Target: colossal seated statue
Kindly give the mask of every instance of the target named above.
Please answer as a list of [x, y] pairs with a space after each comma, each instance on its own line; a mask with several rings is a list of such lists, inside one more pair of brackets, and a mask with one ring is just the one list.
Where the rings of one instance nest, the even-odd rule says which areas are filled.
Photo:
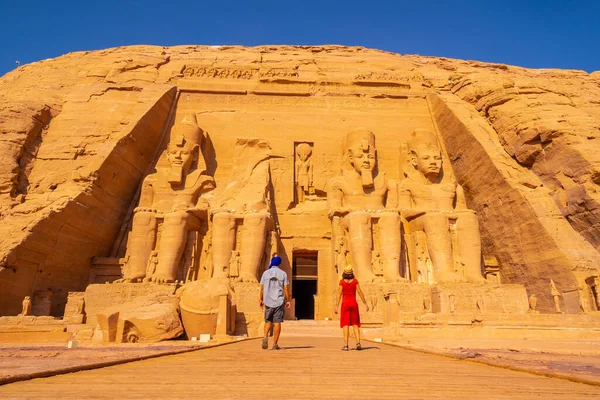
[[[347, 236], [346, 242], [349, 247], [349, 253], [358, 279], [366, 282], [373, 281], [377, 278], [372, 267], [374, 244], [373, 222], [376, 221], [378, 248], [384, 279], [388, 281], [400, 281], [400, 220], [397, 210], [397, 188], [395, 182], [386, 178], [384, 174], [379, 174], [377, 168], [377, 157], [374, 134], [362, 127], [347, 134], [342, 147], [343, 152], [342, 159], [341, 175], [329, 180], [327, 194], [329, 214], [334, 224], [332, 241], [335, 245], [344, 241], [335, 235]], [[338, 269], [344, 269], [339, 264]]]
[[[238, 281], [247, 282], [258, 282], [259, 268], [264, 257], [267, 243], [267, 232], [273, 229], [273, 220], [271, 214], [271, 188], [269, 159], [270, 155], [270, 145], [263, 140], [238, 138], [236, 142], [236, 153], [231, 181], [227, 184], [225, 191], [213, 200], [212, 217], [212, 277], [218, 279], [234, 278]], [[239, 270], [232, 275], [232, 269], [239, 266]]]
[[[437, 283], [466, 281], [473, 282], [484, 281], [481, 269], [481, 244], [477, 218], [474, 211], [467, 209], [462, 187], [453, 181], [449, 182], [443, 178], [441, 152], [435, 135], [428, 131], [414, 131], [408, 143], [408, 161], [404, 171], [405, 178], [399, 185], [399, 204], [403, 218], [408, 222], [408, 231], [423, 231], [426, 236], [426, 243], [430, 259], [433, 265], [434, 279]], [[454, 249], [450, 225], [456, 232], [456, 248]]]
[[[129, 236], [127, 252], [130, 256], [121, 282], [139, 282], [143, 280], [164, 283], [175, 281], [178, 268], [186, 243], [189, 231], [201, 230], [207, 219], [208, 204], [200, 195], [215, 188], [214, 179], [206, 174], [206, 165], [201, 149], [204, 139], [204, 132], [198, 127], [195, 114], [188, 114], [172, 128], [170, 140], [166, 151], [169, 167], [165, 168], [157, 166], [157, 171], [147, 176], [144, 180], [138, 207], [134, 211], [132, 230]], [[156, 246], [158, 225], [162, 222], [158, 253], [158, 260], [155, 270], [151, 276], [145, 276], [150, 255]]]

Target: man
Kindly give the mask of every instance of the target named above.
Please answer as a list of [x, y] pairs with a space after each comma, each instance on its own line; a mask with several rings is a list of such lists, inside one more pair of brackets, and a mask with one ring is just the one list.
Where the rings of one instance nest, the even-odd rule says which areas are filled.
[[271, 260], [269, 267], [262, 275], [260, 283], [260, 306], [265, 309], [264, 314], [265, 321], [264, 336], [262, 342], [262, 349], [268, 349], [268, 336], [272, 326], [274, 331], [274, 337], [273, 350], [279, 350], [278, 341], [281, 330], [281, 324], [284, 318], [284, 299], [285, 301], [285, 308], [290, 308], [290, 299], [289, 280], [287, 274], [279, 268], [282, 260], [279, 256], [274, 256]]

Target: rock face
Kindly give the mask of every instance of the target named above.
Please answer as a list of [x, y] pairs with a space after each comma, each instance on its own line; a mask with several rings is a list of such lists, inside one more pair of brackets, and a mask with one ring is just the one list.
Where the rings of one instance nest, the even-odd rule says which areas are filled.
[[[589, 295], [585, 280], [600, 275], [600, 76], [579, 71], [533, 70], [511, 66], [417, 56], [407, 56], [355, 47], [210, 47], [196, 46], [162, 47], [136, 46], [77, 53], [20, 67], [0, 80], [0, 315], [16, 315], [22, 311], [23, 297], [51, 292], [51, 315], [62, 315], [69, 292], [82, 291], [87, 286], [92, 257], [125, 257], [126, 242], [145, 177], [168, 163], [164, 153], [173, 124], [191, 111], [207, 138], [203, 150], [207, 174], [214, 177], [216, 188], [206, 200], [213, 209], [235, 186], [240, 143], [260, 139], [269, 144], [268, 181], [256, 195], [272, 214], [275, 230], [262, 220], [259, 231], [265, 232], [272, 250], [277, 248], [290, 272], [295, 252], [318, 251], [318, 266], [332, 267], [331, 226], [325, 203], [328, 180], [340, 174], [340, 142], [347, 133], [363, 125], [377, 136], [378, 167], [389, 179], [402, 180], [401, 148], [417, 128], [435, 132], [443, 148], [444, 172], [463, 188], [468, 208], [477, 212], [483, 256], [498, 259], [502, 282], [522, 284], [539, 299], [537, 308], [543, 312], [555, 311], [550, 278], [562, 296], [566, 312], [577, 312]], [[331, 285], [338, 279], [334, 274], [318, 277], [319, 314], [331, 315]], [[226, 268], [215, 260], [202, 259], [195, 274], [202, 277], [206, 269]], [[184, 248], [184, 257], [204, 257], [204, 248]], [[229, 217], [248, 227], [254, 219], [234, 217], [235, 210], [227, 209]], [[232, 257], [244, 272], [248, 252]]]

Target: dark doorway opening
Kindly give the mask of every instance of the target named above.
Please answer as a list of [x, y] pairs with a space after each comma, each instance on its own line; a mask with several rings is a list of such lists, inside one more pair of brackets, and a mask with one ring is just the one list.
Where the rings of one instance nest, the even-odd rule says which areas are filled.
[[315, 310], [314, 297], [317, 293], [317, 264], [318, 256], [317, 252], [293, 253], [292, 274], [292, 294], [295, 300], [295, 315], [297, 319], [315, 319]]

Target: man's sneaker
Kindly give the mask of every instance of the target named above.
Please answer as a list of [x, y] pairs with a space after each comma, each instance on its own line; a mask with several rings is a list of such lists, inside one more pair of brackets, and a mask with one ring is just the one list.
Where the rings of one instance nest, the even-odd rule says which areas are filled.
[[356, 350], [362, 350], [362, 347], [360, 343], [357, 343], [356, 348]]
[[272, 348], [272, 350], [280, 350], [280, 347], [276, 344], [274, 344]]
[[262, 342], [262, 349], [268, 349], [268, 337], [263, 337]]
[[348, 351], [349, 349], [347, 345], [346, 345], [342, 347], [343, 352], [344, 351]]

